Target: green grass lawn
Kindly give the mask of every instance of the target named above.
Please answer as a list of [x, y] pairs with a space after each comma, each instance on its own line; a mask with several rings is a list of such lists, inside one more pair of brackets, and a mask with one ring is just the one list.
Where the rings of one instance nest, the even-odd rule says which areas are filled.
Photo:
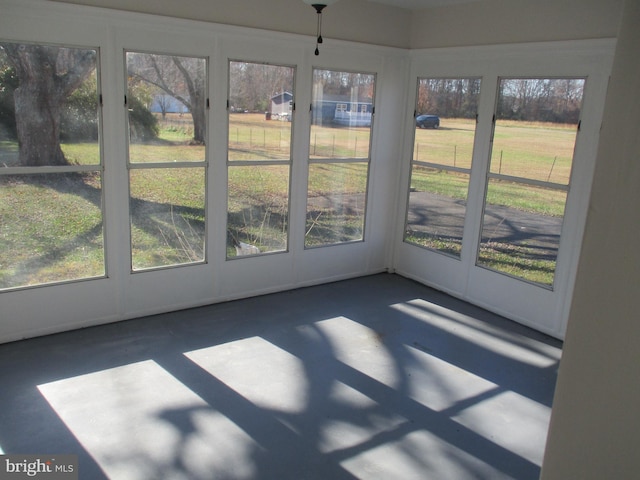
[[[289, 201], [289, 165], [236, 165], [229, 167], [228, 180], [228, 219], [227, 228], [229, 237], [237, 242], [241, 242], [257, 246], [262, 253], [281, 251], [287, 248], [287, 236]], [[236, 257], [236, 251], [233, 244], [228, 244], [227, 249], [227, 257]]]
[[[84, 181], [71, 174], [55, 174], [38, 180], [4, 176], [0, 180], [0, 217], [2, 221], [0, 227], [0, 288], [7, 288], [104, 275], [104, 259], [101, 210], [99, 204], [100, 192], [93, 186], [100, 181], [93, 175], [86, 175]], [[68, 191], [67, 187], [81, 181], [85, 189], [84, 195], [78, 195], [76, 191]]]
[[[566, 199], [566, 192], [501, 180], [490, 180], [487, 192], [487, 204], [505, 206], [528, 212], [559, 217], [563, 215]], [[467, 200], [469, 175], [462, 173], [445, 171], [429, 167], [414, 165], [412, 172], [411, 187], [413, 191], [426, 191], [456, 199]]]
[[526, 246], [492, 242], [488, 244], [482, 244], [478, 253], [478, 264], [500, 272], [546, 286], [553, 286], [553, 281], [557, 261], [545, 258], [534, 249]]

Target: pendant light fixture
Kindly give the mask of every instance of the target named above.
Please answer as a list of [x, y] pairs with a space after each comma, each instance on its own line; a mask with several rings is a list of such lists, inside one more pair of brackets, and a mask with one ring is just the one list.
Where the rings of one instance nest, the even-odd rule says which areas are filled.
[[316, 10], [317, 14], [317, 32], [315, 54], [316, 56], [319, 55], [319, 50], [318, 45], [323, 43], [322, 32], [321, 34], [322, 24], [322, 12], [324, 8], [336, 2], [338, 0], [303, 0], [304, 3], [311, 6]]

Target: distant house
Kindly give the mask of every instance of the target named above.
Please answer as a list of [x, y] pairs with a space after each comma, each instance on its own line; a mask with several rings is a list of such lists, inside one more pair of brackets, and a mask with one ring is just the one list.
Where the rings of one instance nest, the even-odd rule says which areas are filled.
[[154, 96], [151, 105], [149, 109], [152, 113], [186, 113], [190, 110], [181, 102], [174, 97], [169, 95], [159, 94]]
[[332, 124], [340, 126], [365, 127], [371, 126], [372, 115], [373, 111], [373, 104], [371, 98], [361, 98], [357, 99], [347, 95], [325, 95], [320, 99], [315, 101], [313, 107], [313, 123], [317, 125], [328, 124]]
[[292, 117], [293, 105], [293, 95], [288, 92], [283, 92], [276, 95], [271, 98], [270, 109], [269, 113], [270, 113], [271, 118], [283, 120], [287, 121], [291, 121]]

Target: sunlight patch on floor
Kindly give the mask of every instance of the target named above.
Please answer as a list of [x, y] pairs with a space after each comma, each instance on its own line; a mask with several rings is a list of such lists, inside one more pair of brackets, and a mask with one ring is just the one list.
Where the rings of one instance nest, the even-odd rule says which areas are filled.
[[435, 356], [425, 353], [421, 347], [406, 345], [407, 364], [406, 371], [408, 379], [408, 396], [423, 405], [435, 411], [444, 411], [471, 398], [480, 396], [496, 388], [495, 384], [458, 366], [452, 364]]
[[551, 412], [550, 408], [516, 393], [511, 391], [505, 391], [469, 406], [451, 418], [489, 440], [536, 464], [541, 465]]
[[[152, 478], [183, 478], [186, 469], [192, 479], [208, 479], [214, 471], [223, 476], [232, 474], [234, 478], [251, 478], [254, 474], [251, 462], [243, 461], [250, 451], [257, 448], [255, 442], [232, 422], [211, 407], [154, 361], [149, 360], [40, 385], [38, 389], [73, 434], [110, 478], [121, 478], [145, 480]], [[246, 465], [246, 471], [237, 471], [240, 465]]]
[[186, 357], [233, 390], [260, 407], [291, 413], [303, 413], [308, 405], [309, 381], [299, 358], [260, 337], [250, 337], [239, 340], [185, 353]]
[[499, 355], [521, 362], [525, 362], [538, 368], [544, 368], [552, 366], [558, 362], [559, 358], [557, 349], [540, 344], [515, 333], [506, 333], [501, 329], [486, 323], [440, 306], [420, 299], [416, 299], [411, 301], [390, 305], [390, 308], [433, 326], [444, 332], [448, 333]]

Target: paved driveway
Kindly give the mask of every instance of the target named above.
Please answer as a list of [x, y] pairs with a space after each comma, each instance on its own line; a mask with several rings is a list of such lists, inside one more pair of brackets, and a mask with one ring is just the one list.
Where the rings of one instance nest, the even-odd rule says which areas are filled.
[[[556, 258], [562, 226], [562, 217], [555, 217], [526, 212], [512, 208], [490, 205], [485, 209], [484, 220], [483, 242], [493, 242], [517, 244], [536, 248], [542, 256]], [[410, 208], [408, 214], [408, 227], [412, 230], [418, 232], [427, 232], [443, 238], [462, 238], [466, 203], [462, 201], [427, 192], [411, 192], [410, 197]]]

